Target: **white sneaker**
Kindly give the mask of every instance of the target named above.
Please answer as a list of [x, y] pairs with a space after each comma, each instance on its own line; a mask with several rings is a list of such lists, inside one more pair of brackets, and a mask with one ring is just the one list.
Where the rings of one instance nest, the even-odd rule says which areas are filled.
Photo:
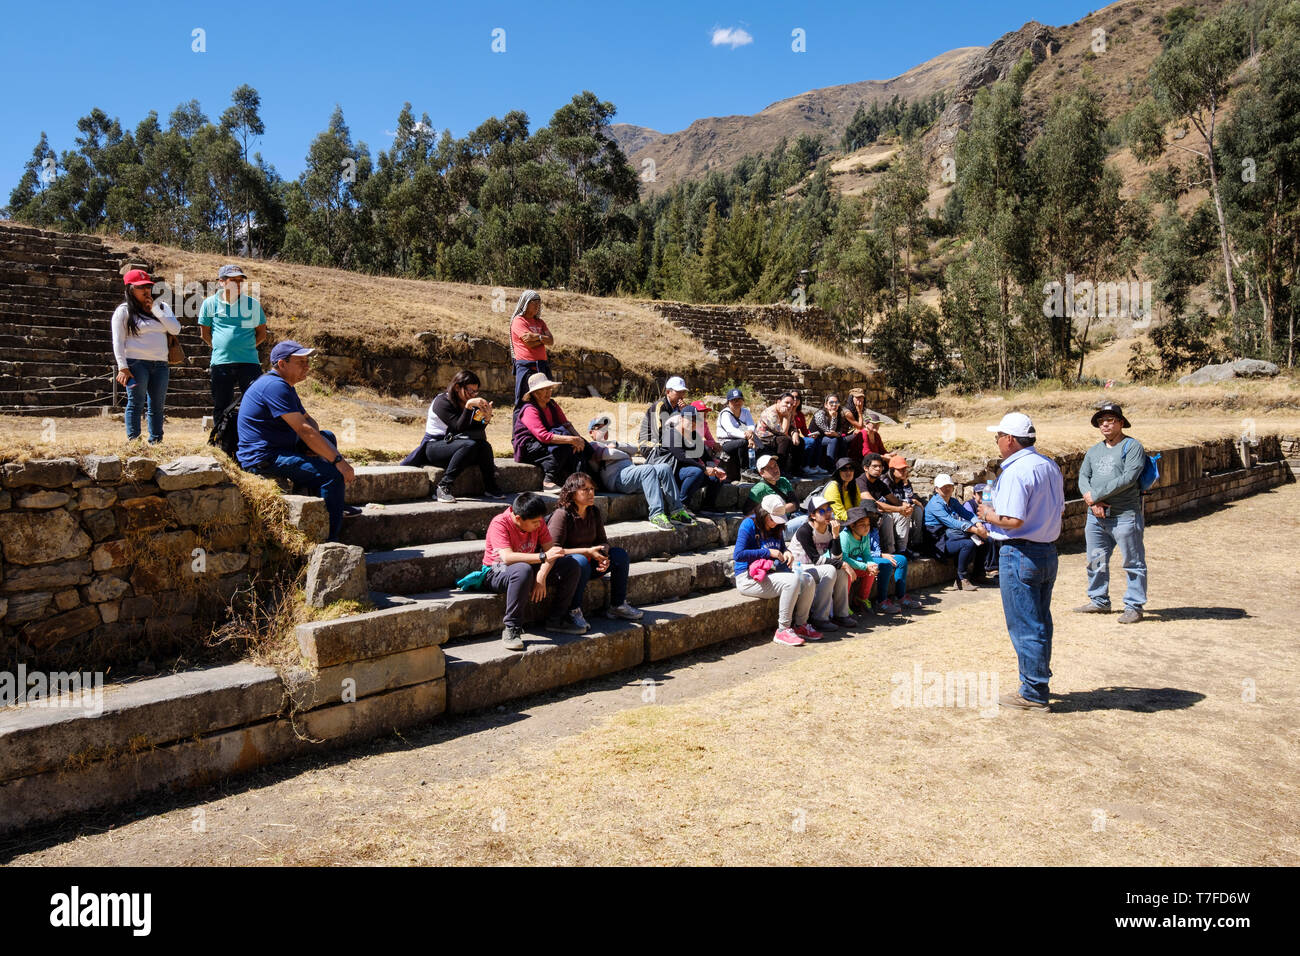
[[625, 602], [617, 607], [611, 608], [610, 613], [611, 616], [628, 620], [640, 620], [643, 616], [643, 612]]
[[583, 614], [581, 608], [574, 608], [569, 612], [568, 617], [576, 627], [581, 628], [585, 633], [590, 627]]

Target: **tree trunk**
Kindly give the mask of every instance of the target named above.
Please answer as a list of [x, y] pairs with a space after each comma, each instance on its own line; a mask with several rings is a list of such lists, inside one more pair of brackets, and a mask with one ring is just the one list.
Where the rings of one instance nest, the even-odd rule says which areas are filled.
[[1218, 181], [1217, 168], [1214, 147], [1214, 132], [1216, 108], [1212, 103], [1210, 110], [1210, 119], [1208, 131], [1204, 136], [1207, 148], [1207, 157], [1211, 188], [1221, 240], [1221, 251], [1225, 268], [1225, 280], [1234, 335], [1235, 340], [1240, 338], [1238, 326], [1238, 304], [1233, 273], [1229, 239]]

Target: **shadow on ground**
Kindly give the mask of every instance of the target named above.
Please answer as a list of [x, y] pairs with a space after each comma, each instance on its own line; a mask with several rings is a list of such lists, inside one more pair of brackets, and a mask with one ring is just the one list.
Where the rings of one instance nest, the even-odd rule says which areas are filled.
[[1127, 710], [1144, 713], [1188, 708], [1205, 699], [1205, 695], [1198, 692], [1173, 688], [1106, 687], [1088, 691], [1081, 691], [1052, 696], [1051, 706], [1054, 713], [1072, 713], [1105, 710]]

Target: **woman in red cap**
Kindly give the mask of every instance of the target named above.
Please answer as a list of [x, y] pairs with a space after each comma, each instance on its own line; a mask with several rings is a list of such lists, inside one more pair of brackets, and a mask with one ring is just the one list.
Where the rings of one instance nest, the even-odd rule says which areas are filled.
[[134, 441], [141, 434], [141, 413], [147, 402], [148, 441], [152, 444], [163, 440], [165, 398], [169, 377], [167, 334], [179, 335], [182, 328], [165, 300], [155, 304], [152, 292], [154, 281], [144, 270], [135, 269], [124, 275], [125, 300], [115, 311], [111, 320], [113, 347], [117, 370], [116, 381], [126, 389], [125, 423], [127, 438]]

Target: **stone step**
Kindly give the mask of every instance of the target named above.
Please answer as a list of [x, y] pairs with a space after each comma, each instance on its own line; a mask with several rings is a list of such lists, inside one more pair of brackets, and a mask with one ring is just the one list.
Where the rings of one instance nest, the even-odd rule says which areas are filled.
[[[0, 374], [37, 380], [54, 377], [71, 377], [79, 379], [103, 378], [107, 385], [115, 374], [113, 358], [109, 355], [101, 361], [70, 361], [67, 356], [60, 355], [53, 358], [37, 359], [21, 356], [16, 360], [0, 359]], [[170, 381], [190, 378], [207, 380], [209, 376], [208, 369], [195, 365], [171, 366]]]
[[[0, 405], [0, 414], [21, 416], [73, 418], [102, 416], [105, 410], [121, 414], [123, 405], [113, 406], [109, 398], [105, 398], [98, 402], [85, 405], [54, 405], [44, 406], [22, 405]], [[198, 418], [211, 413], [210, 407], [199, 406], [187, 407], [173, 407], [170, 403], [166, 409], [166, 418]]]
[[[101, 390], [76, 389], [38, 390], [14, 390], [0, 391], [0, 409], [23, 407], [45, 407], [71, 405], [101, 401], [107, 404], [111, 401], [111, 390], [106, 386]], [[175, 408], [190, 407], [210, 409], [211, 396], [209, 391], [178, 389], [174, 392], [169, 388], [166, 400], [166, 409], [169, 413]]]
[[100, 252], [71, 249], [24, 249], [10, 243], [0, 243], [0, 269], [39, 269], [69, 271], [85, 268], [119, 271], [116, 261]]
[[[415, 594], [451, 587], [464, 575], [481, 567], [484, 545], [481, 539], [470, 541], [443, 541], [385, 551], [372, 552], [366, 555], [368, 584], [372, 590], [392, 594]], [[701, 518], [694, 527], [677, 527], [672, 531], [662, 531], [647, 521], [623, 522], [606, 527], [609, 544], [627, 549], [631, 561], [643, 561], [657, 555], [682, 553], [714, 548], [734, 542], [737, 520]]]

